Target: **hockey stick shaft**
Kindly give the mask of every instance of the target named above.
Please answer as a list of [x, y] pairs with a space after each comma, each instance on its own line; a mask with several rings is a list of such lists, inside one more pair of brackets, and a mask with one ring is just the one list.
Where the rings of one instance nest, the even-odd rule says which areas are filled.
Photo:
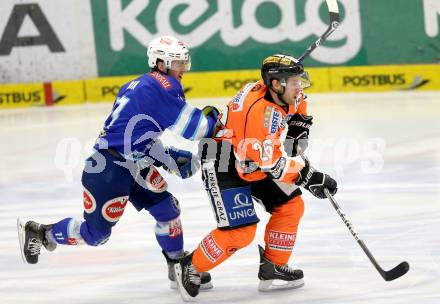
[[310, 45], [298, 59], [299, 62], [301, 62], [308, 56], [324, 41], [334, 32], [339, 25], [339, 10], [337, 2], [337, 0], [326, 0], [326, 3], [328, 7], [330, 18], [330, 22], [328, 27], [324, 33], [312, 44]]
[[[393, 280], [407, 273], [409, 269], [409, 265], [407, 262], [403, 262], [398, 265], [389, 271], [385, 271], [378, 263], [370, 251], [365, 244], [363, 240], [360, 239], [358, 235], [355, 231], [350, 221], [347, 219], [345, 214], [335, 199], [328, 190], [329, 189], [324, 189], [324, 193], [331, 203], [334, 208], [357, 242], [369, 259], [370, 261], [383, 278], [384, 280], [389, 281]], [[301, 149], [298, 149], [301, 157], [306, 163], [310, 163], [308, 159], [305, 155]]]

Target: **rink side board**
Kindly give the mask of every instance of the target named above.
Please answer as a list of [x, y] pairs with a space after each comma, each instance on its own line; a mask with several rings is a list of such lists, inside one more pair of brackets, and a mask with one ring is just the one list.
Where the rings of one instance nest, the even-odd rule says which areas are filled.
[[[407, 90], [428, 91], [440, 90], [440, 65], [400, 65], [349, 67], [313, 68], [307, 69], [311, 77], [312, 85], [305, 93], [372, 92], [381, 92]], [[0, 84], [0, 109], [27, 107], [78, 104], [88, 102], [113, 102], [121, 86], [139, 75], [116, 77], [106, 77], [72, 81], [61, 81], [27, 84]], [[232, 97], [246, 84], [260, 79], [260, 70], [239, 70], [237, 71], [196, 72], [187, 73], [183, 80], [183, 85], [187, 99], [219, 98]]]

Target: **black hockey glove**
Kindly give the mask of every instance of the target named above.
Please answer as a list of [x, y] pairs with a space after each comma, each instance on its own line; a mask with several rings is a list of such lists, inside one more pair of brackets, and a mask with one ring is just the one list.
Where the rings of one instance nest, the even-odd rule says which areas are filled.
[[312, 167], [310, 166], [307, 160], [305, 166], [299, 173], [299, 177], [295, 184], [304, 188], [312, 193], [316, 197], [322, 199], [327, 198], [323, 190], [327, 188], [332, 195], [336, 194], [337, 190], [337, 182], [332, 178], [328, 175], [321, 172], [317, 171]]
[[313, 117], [296, 113], [292, 116], [288, 123], [288, 129], [285, 141], [284, 142], [284, 148], [288, 156], [293, 157], [298, 156], [298, 145], [302, 151], [306, 150], [308, 146], [308, 142], [309, 130], [313, 123]]

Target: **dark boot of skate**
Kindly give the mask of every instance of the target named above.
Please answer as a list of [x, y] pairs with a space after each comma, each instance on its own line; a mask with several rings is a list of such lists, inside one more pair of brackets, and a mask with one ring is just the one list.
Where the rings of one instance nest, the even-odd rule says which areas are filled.
[[[180, 261], [177, 259], [172, 259], [168, 257], [166, 253], [163, 250], [162, 253], [164, 256], [167, 262], [168, 268], [168, 277], [170, 281], [170, 288], [173, 289], [177, 289], [178, 287], [175, 279], [174, 272], [174, 265]], [[200, 290], [205, 290], [213, 288], [213, 285], [211, 281], [211, 275], [207, 272], [203, 272], [201, 273], [200, 274], [201, 282], [200, 286]], [[190, 253], [187, 251], [185, 251], [184, 255], [188, 255]]]
[[27, 263], [32, 264], [38, 263], [38, 259], [42, 245], [49, 251], [55, 250], [57, 244], [49, 241], [46, 237], [46, 232], [51, 229], [52, 225], [45, 225], [37, 223], [33, 221], [24, 221], [18, 218], [17, 223], [17, 227], [21, 252], [23, 260]]
[[291, 268], [287, 265], [277, 265], [273, 263], [265, 257], [265, 249], [258, 245], [260, 256], [260, 265], [258, 275], [259, 280], [260, 278], [259, 289], [261, 291], [269, 291], [279, 289], [289, 289], [302, 287], [304, 284], [303, 278], [303, 274], [302, 270], [295, 270]]
[[184, 301], [190, 301], [198, 295], [200, 287], [201, 280], [200, 275], [196, 270], [192, 262], [192, 253], [184, 256], [179, 262], [174, 265], [174, 273], [178, 287], [180, 293]]

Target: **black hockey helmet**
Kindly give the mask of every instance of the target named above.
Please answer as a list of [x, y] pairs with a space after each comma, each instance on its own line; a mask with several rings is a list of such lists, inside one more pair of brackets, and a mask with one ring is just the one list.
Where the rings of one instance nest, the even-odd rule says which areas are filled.
[[303, 65], [295, 58], [293, 56], [281, 54], [276, 54], [268, 57], [264, 59], [261, 68], [261, 75], [264, 82], [267, 86], [270, 86], [273, 79], [279, 80], [283, 83], [285, 83], [287, 78], [293, 76], [301, 76], [305, 83], [307, 88], [310, 84], [310, 80], [307, 73], [304, 69]]

